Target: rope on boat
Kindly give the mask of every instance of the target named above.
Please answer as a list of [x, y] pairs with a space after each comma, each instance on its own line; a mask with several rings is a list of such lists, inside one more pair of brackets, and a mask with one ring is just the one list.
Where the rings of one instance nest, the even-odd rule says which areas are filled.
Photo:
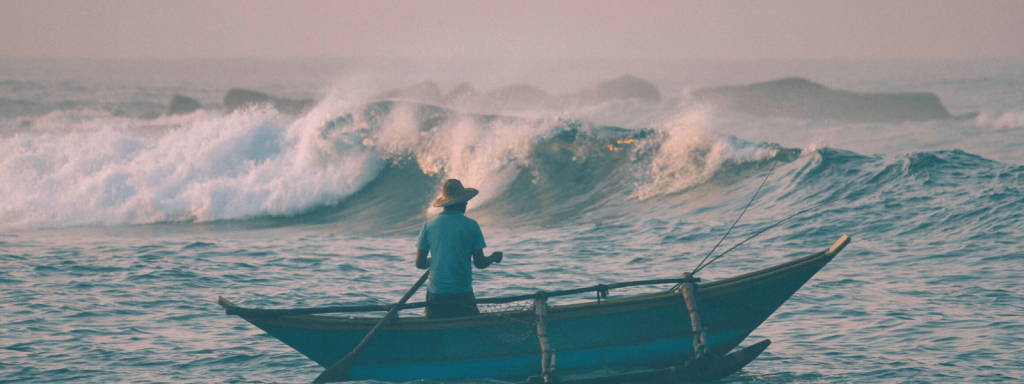
[[[270, 317], [338, 313], [372, 312], [387, 311], [391, 309], [392, 305], [332, 306], [326, 307], [288, 309], [275, 309], [245, 308], [239, 307], [222, 298], [218, 297], [218, 304], [225, 308], [226, 314], [253, 317]], [[550, 298], [590, 292], [598, 292], [599, 297], [607, 297], [607, 291], [611, 289], [645, 285], [668, 284], [678, 284], [692, 282], [700, 282], [700, 278], [675, 278], [673, 279], [662, 279], [644, 280], [610, 284], [599, 284], [594, 286], [574, 289], [505, 297], [476, 299], [475, 304], [503, 304], [528, 300], [533, 300], [543, 297]], [[402, 309], [412, 309], [427, 307], [425, 302], [403, 304]]]
[[[665, 279], [645, 280], [611, 284], [599, 284], [594, 286], [569, 290], [555, 291], [545, 293], [544, 296], [549, 297], [557, 297], [589, 292], [595, 292], [606, 291], [612, 289], [635, 286], [675, 283], [676, 284], [690, 282], [700, 282], [700, 278], [692, 278], [682, 279], [679, 278], [675, 279]], [[476, 304], [500, 304], [526, 300], [531, 300], [540, 297], [539, 293], [499, 298], [485, 298], [476, 300]]]
[[705, 262], [721, 244], [734, 228], [745, 213], [746, 211], [755, 199], [776, 167], [778, 161], [778, 157], [776, 157], [770, 170], [748, 203], [741, 212], [740, 214], [726, 233], [698, 265], [690, 274], [691, 275], [696, 274], [696, 272], [703, 268]]
[[800, 211], [765, 228], [759, 231], [730, 248], [710, 261], [694, 270], [691, 275], [699, 271], [738, 247], [748, 241], [768, 230], [777, 226], [797, 216], [810, 211], [839, 200], [841, 199], [837, 198], [819, 204], [807, 209]]

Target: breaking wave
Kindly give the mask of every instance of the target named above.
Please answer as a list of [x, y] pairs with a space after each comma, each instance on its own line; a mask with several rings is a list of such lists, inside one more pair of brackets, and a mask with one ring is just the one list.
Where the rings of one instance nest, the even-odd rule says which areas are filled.
[[[406, 215], [422, 216], [443, 178], [456, 178], [483, 191], [470, 208], [493, 206], [493, 210], [517, 217], [539, 210], [564, 210], [563, 204], [573, 204], [579, 211], [595, 207], [571, 201], [590, 194], [613, 195], [620, 199], [646, 200], [676, 193], [709, 181], [726, 164], [762, 161], [780, 150], [774, 145], [751, 143], [710, 133], [694, 116], [685, 116], [659, 129], [626, 129], [557, 118], [543, 119], [464, 114], [424, 104], [385, 101], [361, 105], [325, 102], [299, 118], [284, 117], [272, 109], [254, 108], [221, 115], [210, 111], [146, 121], [99, 112], [57, 111], [35, 120], [31, 129], [0, 140], [3, 203], [0, 216], [7, 227], [54, 227], [238, 220], [270, 217], [320, 221], [341, 220], [357, 206], [391, 201], [414, 202]], [[395, 204], [383, 203], [375, 210], [394, 217]], [[493, 203], [497, 197], [519, 204]]]
[[[391, 101], [356, 103], [327, 99], [300, 117], [284, 116], [270, 108], [251, 108], [228, 114], [201, 111], [188, 115], [145, 120], [89, 112], [54, 112], [36, 120], [30, 130], [0, 138], [0, 176], [6, 181], [1, 187], [0, 219], [7, 228], [31, 228], [178, 223], [240, 222], [261, 226], [329, 224], [351, 232], [382, 235], [413, 232], [434, 210], [428, 209], [444, 178], [456, 178], [482, 191], [469, 205], [476, 219], [498, 225], [555, 225], [559, 223], [675, 215], [713, 203], [738, 190], [748, 194], [750, 181], [777, 167], [778, 184], [766, 191], [768, 201], [795, 201], [805, 205], [845, 195], [853, 199], [925, 177], [915, 170], [931, 158], [948, 159], [945, 153], [914, 154], [906, 159], [877, 159], [828, 148], [797, 149], [715, 133], [701, 109], [685, 110], [663, 123], [642, 129], [630, 129], [559, 117], [543, 118], [461, 113], [428, 104]], [[873, 174], [862, 186], [843, 188], [835, 175]], [[976, 166], [973, 155], [958, 153], [951, 160], [964, 167]], [[879, 179], [894, 173], [893, 167], [904, 170], [899, 179], [879, 184]]]

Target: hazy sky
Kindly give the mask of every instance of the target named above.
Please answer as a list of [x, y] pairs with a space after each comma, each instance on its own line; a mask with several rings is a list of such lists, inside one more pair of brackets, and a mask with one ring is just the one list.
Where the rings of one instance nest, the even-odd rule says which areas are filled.
[[514, 58], [521, 59], [709, 60], [802, 59], [956, 59], [1024, 57], [1024, 1], [778, 1], [228, 1], [180, 1], [0, 0], [0, 58], [323, 58], [346, 57], [476, 59]]

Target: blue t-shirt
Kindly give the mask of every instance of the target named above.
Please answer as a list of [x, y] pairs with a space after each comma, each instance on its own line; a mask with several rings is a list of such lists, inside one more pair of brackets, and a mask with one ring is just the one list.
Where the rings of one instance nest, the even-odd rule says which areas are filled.
[[465, 216], [462, 212], [454, 211], [446, 211], [440, 213], [437, 217], [425, 223], [421, 230], [417, 244], [417, 248], [421, 250], [429, 250], [432, 255], [429, 279], [427, 286], [428, 292], [436, 294], [458, 293], [472, 291], [472, 251], [481, 250], [486, 247], [483, 235], [477, 222]]

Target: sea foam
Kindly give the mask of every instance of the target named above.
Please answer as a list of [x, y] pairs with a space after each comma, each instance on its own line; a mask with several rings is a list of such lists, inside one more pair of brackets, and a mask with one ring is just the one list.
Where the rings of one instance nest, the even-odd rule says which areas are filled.
[[1024, 111], [1016, 110], [1012, 111], [1009, 111], [998, 114], [982, 113], [977, 116], [974, 120], [975, 125], [979, 127], [989, 127], [999, 129], [1024, 128]]

